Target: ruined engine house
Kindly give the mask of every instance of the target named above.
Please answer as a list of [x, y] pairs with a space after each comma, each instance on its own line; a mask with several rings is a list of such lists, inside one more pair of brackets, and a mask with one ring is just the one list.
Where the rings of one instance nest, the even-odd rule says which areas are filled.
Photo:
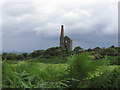
[[67, 50], [72, 50], [72, 41], [68, 36], [64, 36], [64, 27], [65, 26], [61, 25], [61, 29], [60, 40], [60, 47], [61, 47]]

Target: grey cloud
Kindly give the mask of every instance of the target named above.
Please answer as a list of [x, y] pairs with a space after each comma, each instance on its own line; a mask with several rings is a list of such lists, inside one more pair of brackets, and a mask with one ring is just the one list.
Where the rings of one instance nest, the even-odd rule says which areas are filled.
[[[88, 8], [88, 10], [82, 9], [79, 7], [72, 9], [73, 10], [64, 9], [64, 12], [62, 12], [60, 8], [58, 8], [52, 11], [46, 11], [46, 8], [50, 8], [46, 6], [47, 7], [39, 10], [43, 10], [41, 11], [36, 11], [34, 6], [33, 4], [32, 7], [30, 3], [30, 5], [28, 4], [23, 4], [22, 6], [26, 9], [26, 5], [29, 7], [31, 6], [31, 7], [35, 9], [30, 10], [26, 10], [29, 12], [30, 11], [33, 13], [24, 14], [25, 13], [24, 10], [22, 7], [21, 10], [19, 4], [18, 6], [20, 10], [21, 12], [22, 10], [24, 11], [19, 13], [23, 14], [24, 15], [17, 17], [12, 16], [13, 18], [10, 17], [8, 13], [12, 13], [12, 12], [4, 13], [8, 15], [6, 23], [11, 24], [9, 23], [15, 22], [11, 25], [16, 24], [17, 24], [16, 27], [21, 28], [21, 23], [22, 25], [26, 25], [25, 28], [28, 25], [33, 26], [34, 30], [38, 33], [42, 32], [46, 32], [47, 33], [44, 33], [49, 35], [53, 34], [50, 29], [57, 28], [55, 27], [61, 24], [61, 23], [65, 24], [68, 28], [69, 30], [68, 32], [85, 33], [89, 33], [95, 31], [97, 31], [96, 26], [96, 25], [101, 26], [104, 24], [104, 27], [101, 27], [101, 33], [104, 33], [104, 30], [108, 29], [106, 32], [110, 29], [106, 26], [110, 26], [112, 29], [111, 28], [112, 32], [114, 28], [113, 28], [115, 24], [114, 25], [116, 19], [114, 20], [115, 19], [111, 17], [112, 15], [108, 18], [108, 13], [110, 13], [111, 15], [112, 12], [105, 13], [106, 11], [99, 11], [101, 6], [103, 5], [101, 5], [98, 4], [99, 8], [98, 11], [93, 9], [94, 10], [90, 12]], [[79, 29], [84, 29], [84, 30], [80, 32], [76, 30], [81, 30]], [[109, 8], [111, 4], [104, 4], [108, 6]], [[16, 5], [11, 7], [17, 7], [17, 5]], [[14, 13], [18, 13], [19, 14], [18, 12], [14, 11]], [[91, 8], [96, 8], [97, 6], [93, 7]], [[101, 10], [104, 8], [102, 6]], [[54, 35], [58, 33], [57, 31]], [[58, 12], [57, 9], [60, 9]], [[107, 9], [108, 8], [104, 9], [107, 10]], [[110, 22], [114, 21], [113, 22], [113, 23]], [[15, 26], [15, 25], [13, 26], [14, 28]], [[63, 7], [62, 10], [64, 7], [63, 5]], [[7, 10], [5, 11], [7, 12]], [[9, 12], [9, 9], [8, 10]], [[108, 24], [110, 25], [107, 25]], [[51, 27], [52, 25], [52, 28]]]
[[3, 16], [6, 15], [4, 16], [9, 16], [16, 17], [20, 16], [25, 13], [33, 13], [34, 11], [34, 6], [32, 5], [35, 5], [30, 2], [18, 2], [20, 3], [16, 2], [6, 2], [2, 4], [2, 12]]
[[[27, 50], [29, 51], [38, 48], [38, 49], [47, 48], [51, 46], [58, 46], [59, 44], [60, 25], [63, 24], [65, 25], [65, 34], [69, 36], [73, 39], [74, 45], [74, 47], [78, 45], [81, 45], [86, 48], [87, 47], [101, 46], [105, 46], [113, 44], [117, 45], [117, 39], [115, 35], [116, 35], [117, 31], [117, 19], [115, 16], [117, 13], [115, 5], [112, 4], [114, 3], [99, 3], [91, 5], [83, 6], [82, 4], [82, 6], [78, 4], [70, 6], [69, 4], [59, 4], [57, 3], [53, 4], [49, 3], [39, 4], [42, 6], [36, 5], [37, 4], [31, 2], [29, 3], [16, 3], [12, 2], [10, 3], [4, 3], [2, 10], [3, 14], [3, 50], [20, 50], [24, 51], [26, 46]], [[102, 35], [104, 37], [98, 37]], [[22, 43], [24, 45], [19, 45]]]

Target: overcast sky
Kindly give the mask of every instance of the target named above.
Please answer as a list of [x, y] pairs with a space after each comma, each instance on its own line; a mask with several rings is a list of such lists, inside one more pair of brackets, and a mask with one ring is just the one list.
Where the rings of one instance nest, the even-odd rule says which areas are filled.
[[27, 52], [31, 52], [34, 50], [42, 49], [46, 49], [52, 47], [59, 46], [60, 26], [62, 24], [64, 25], [65, 31], [65, 35], [69, 36], [73, 41], [73, 48], [76, 46], [80, 46], [84, 48], [94, 48], [98, 46], [101, 47], [108, 47], [112, 45], [118, 46], [118, 1], [120, 0], [18, 0], [5, 0], [0, 3], [1, 9], [0, 14], [1, 18], [0, 19], [0, 27], [3, 27], [0, 31], [0, 36], [2, 37], [2, 41], [0, 38], [0, 40], [2, 43], [2, 49], [5, 53], [6, 51]]

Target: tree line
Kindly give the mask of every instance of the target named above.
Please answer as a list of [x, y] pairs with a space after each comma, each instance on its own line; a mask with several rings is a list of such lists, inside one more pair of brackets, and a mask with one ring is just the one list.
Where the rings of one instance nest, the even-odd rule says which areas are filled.
[[35, 50], [31, 53], [30, 54], [26, 53], [21, 54], [17, 55], [16, 53], [3, 53], [2, 56], [2, 60], [26, 60], [32, 58], [36, 58], [36, 57], [48, 59], [48, 58], [57, 57], [67, 57], [75, 54], [79, 54], [83, 52], [89, 52], [93, 55], [93, 59], [96, 60], [98, 60], [107, 56], [108, 58], [112, 60], [115, 59], [114, 62], [115, 60], [115, 62], [120, 64], [120, 61], [119, 63], [118, 59], [120, 55], [120, 47], [111, 46], [106, 48], [102, 48], [98, 47], [91, 49], [92, 48], [86, 49], [81, 48], [83, 47], [78, 46], [73, 49], [75, 50], [67, 51], [67, 50], [60, 47], [52, 47], [45, 50]]

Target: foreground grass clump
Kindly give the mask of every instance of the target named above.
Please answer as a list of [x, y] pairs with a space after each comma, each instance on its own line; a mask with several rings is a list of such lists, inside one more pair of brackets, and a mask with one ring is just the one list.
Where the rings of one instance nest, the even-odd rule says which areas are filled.
[[3, 64], [3, 89], [4, 87], [7, 88], [5, 87], [12, 88], [37, 88], [35, 87], [40, 88], [51, 88], [49, 87], [53, 88], [54, 86], [54, 88], [59, 86], [60, 88], [60, 81], [64, 76], [67, 66], [66, 64], [50, 64], [38, 63], [34, 63], [27, 61], [20, 61], [20, 64], [16, 64], [15, 62], [14, 66], [12, 62], [12, 65], [10, 62], [4, 61]]
[[2, 67], [3, 71], [2, 69], [2, 82], [3, 88], [6, 87], [6, 88], [10, 88], [15, 87], [16, 89], [16, 86], [22, 83], [21, 79], [18, 75], [17, 77], [17, 73], [14, 71], [12, 66], [7, 62], [3, 62], [2, 65], [3, 63]]

